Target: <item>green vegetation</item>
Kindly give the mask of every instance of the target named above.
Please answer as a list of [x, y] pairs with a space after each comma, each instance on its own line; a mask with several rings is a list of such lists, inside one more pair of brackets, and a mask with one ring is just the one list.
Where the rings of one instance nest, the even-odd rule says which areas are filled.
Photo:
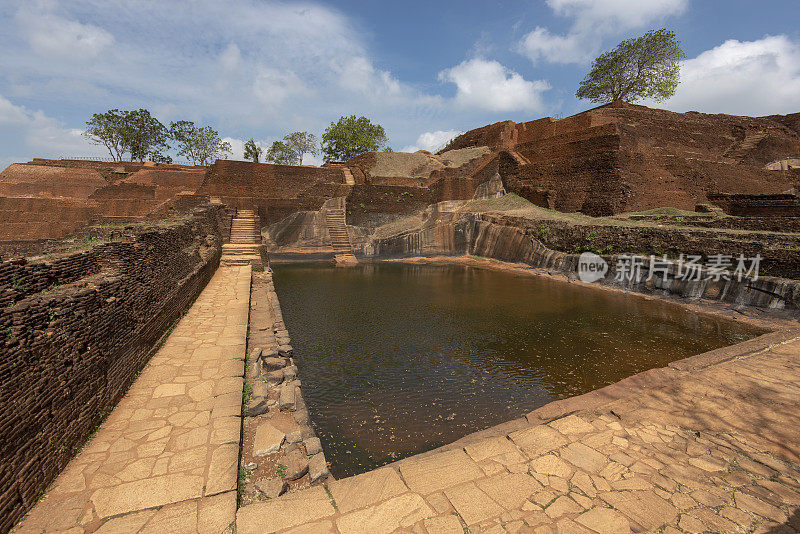
[[632, 102], [640, 99], [649, 98], [661, 101], [671, 97], [679, 84], [680, 62], [685, 56], [674, 32], [664, 29], [652, 30], [640, 37], [624, 40], [614, 49], [601, 55], [594, 60], [591, 70], [581, 82], [576, 93], [577, 97], [599, 103], [626, 101]]
[[322, 151], [327, 161], [346, 161], [362, 153], [380, 150], [388, 141], [384, 128], [380, 125], [371, 123], [366, 117], [352, 115], [348, 117], [343, 116], [329, 126], [322, 135]]
[[318, 143], [315, 136], [307, 132], [295, 132], [285, 135], [282, 141], [275, 141], [265, 154], [265, 161], [277, 164], [288, 165], [301, 165], [304, 154], [309, 153], [315, 155], [319, 155], [319, 150]]
[[317, 140], [315, 136], [307, 132], [293, 132], [285, 136], [283, 140], [290, 150], [297, 154], [297, 164], [301, 165], [305, 152], [314, 155], [319, 155], [319, 148]]
[[265, 155], [265, 161], [275, 164], [284, 165], [298, 165], [297, 154], [291, 150], [289, 146], [282, 141], [274, 141], [270, 148], [267, 151]]
[[328, 497], [334, 509], [334, 510], [338, 511], [338, 506], [327, 484], [323, 486]]
[[[171, 163], [173, 159], [162, 152], [173, 148], [177, 149], [178, 154], [191, 159], [193, 163], [205, 165], [211, 162], [214, 158], [231, 152], [230, 144], [221, 140], [217, 131], [208, 126], [198, 128], [192, 121], [179, 121], [171, 123], [169, 128], [153, 117], [147, 109], [128, 111], [112, 109], [102, 113], [95, 113], [87, 123], [87, 128], [84, 134], [92, 143], [105, 146], [113, 161], [123, 161], [125, 155], [129, 154], [131, 160], [143, 161], [147, 158], [154, 162]], [[170, 145], [170, 139], [176, 143], [175, 148]]]
[[284, 465], [286, 464], [279, 463], [276, 466], [276, 472], [281, 478], [285, 478], [285, 477], [287, 473], [288, 466]]
[[263, 149], [255, 144], [253, 138], [250, 138], [244, 145], [244, 158], [255, 163], [259, 162], [260, 155], [263, 153]]
[[206, 165], [211, 163], [214, 158], [231, 153], [232, 149], [230, 143], [221, 140], [217, 131], [208, 126], [198, 128], [192, 121], [180, 121], [171, 123], [169, 131], [170, 138], [177, 143], [178, 155], [185, 156], [195, 164]]

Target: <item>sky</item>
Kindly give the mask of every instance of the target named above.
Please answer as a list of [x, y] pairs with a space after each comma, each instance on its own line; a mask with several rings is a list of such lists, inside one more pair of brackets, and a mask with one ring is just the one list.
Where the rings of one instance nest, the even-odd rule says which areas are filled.
[[[0, 10], [0, 167], [37, 157], [108, 156], [104, 148], [89, 143], [81, 133], [92, 114], [110, 109], [148, 109], [163, 123], [185, 119], [213, 127], [234, 146], [233, 159], [241, 159], [243, 141], [252, 137], [263, 147], [293, 131], [308, 131], [318, 136], [341, 115], [364, 115], [385, 127], [393, 150], [436, 150], [460, 132], [502, 120], [525, 121], [547, 116], [568, 116], [595, 106], [573, 96], [595, 57], [623, 40], [663, 26], [676, 32], [686, 54], [677, 91], [668, 101], [640, 103], [672, 110], [752, 115], [800, 112], [800, 6], [799, 0], [482, 0], [305, 2], [254, 0], [2, 0]], [[322, 159], [308, 156], [303, 163], [320, 164]]]

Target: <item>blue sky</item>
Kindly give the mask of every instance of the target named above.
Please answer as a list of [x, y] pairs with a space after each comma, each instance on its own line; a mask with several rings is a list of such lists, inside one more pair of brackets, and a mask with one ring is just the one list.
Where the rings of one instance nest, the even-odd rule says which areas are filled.
[[800, 3], [796, 0], [755, 1], [733, 0], [598, 0], [389, 2], [358, 0], [331, 2], [272, 2], [259, 0], [195, 1], [91, 0], [7, 0], [0, 4], [0, 73], [0, 166], [39, 157], [105, 155], [80, 135], [91, 113], [116, 107], [123, 109], [148, 108], [163, 122], [186, 119], [213, 126], [234, 145], [234, 157], [240, 156], [242, 141], [252, 137], [265, 146], [291, 131], [306, 130], [318, 135], [341, 114], [362, 114], [385, 126], [394, 150], [436, 149], [456, 133], [504, 119], [523, 121], [546, 116], [570, 115], [592, 106], [573, 95], [596, 54], [614, 47], [622, 39], [664, 26], [677, 32], [687, 56], [682, 68], [682, 82], [675, 96], [665, 103], [645, 103], [674, 110], [756, 115], [800, 112]]

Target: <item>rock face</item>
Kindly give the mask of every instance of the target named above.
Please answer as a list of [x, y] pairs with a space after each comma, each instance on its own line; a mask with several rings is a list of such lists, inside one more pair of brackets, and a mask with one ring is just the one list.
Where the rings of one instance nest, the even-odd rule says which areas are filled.
[[329, 473], [324, 455], [321, 452], [312, 456], [308, 462], [308, 469], [310, 480], [312, 484], [325, 479], [328, 477]]
[[[648, 266], [643, 267], [642, 277], [617, 283], [615, 256], [606, 255], [609, 269], [603, 282], [642, 292], [665, 291], [684, 297], [705, 298], [744, 305], [771, 308], [800, 308], [800, 281], [782, 278], [768, 278], [765, 274], [800, 279], [800, 256], [765, 252], [768, 248], [750, 238], [696, 230], [678, 232], [673, 228], [621, 228], [616, 226], [595, 224], [579, 225], [544, 219], [529, 219], [493, 213], [482, 214], [462, 213], [455, 217], [445, 214], [438, 221], [429, 219], [421, 228], [391, 237], [371, 240], [363, 245], [362, 252], [365, 256], [381, 257], [455, 255], [472, 255], [525, 264], [574, 277], [578, 268], [579, 255], [554, 250], [544, 244], [543, 239], [563, 250], [569, 250], [583, 246], [591, 238], [594, 247], [625, 251], [660, 249], [677, 255], [687, 250], [694, 250], [704, 255], [719, 254], [754, 256], [762, 253], [760, 277], [756, 280], [705, 281], [647, 279]], [[798, 236], [786, 235], [761, 238], [777, 240], [768, 249], [800, 248]]]

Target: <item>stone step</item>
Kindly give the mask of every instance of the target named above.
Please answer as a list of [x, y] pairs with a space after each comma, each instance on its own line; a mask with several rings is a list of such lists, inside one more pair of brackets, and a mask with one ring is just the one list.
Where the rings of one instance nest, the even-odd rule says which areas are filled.
[[351, 253], [344, 253], [340, 254], [335, 254], [334, 258], [337, 265], [353, 265], [358, 264], [357, 258]]

